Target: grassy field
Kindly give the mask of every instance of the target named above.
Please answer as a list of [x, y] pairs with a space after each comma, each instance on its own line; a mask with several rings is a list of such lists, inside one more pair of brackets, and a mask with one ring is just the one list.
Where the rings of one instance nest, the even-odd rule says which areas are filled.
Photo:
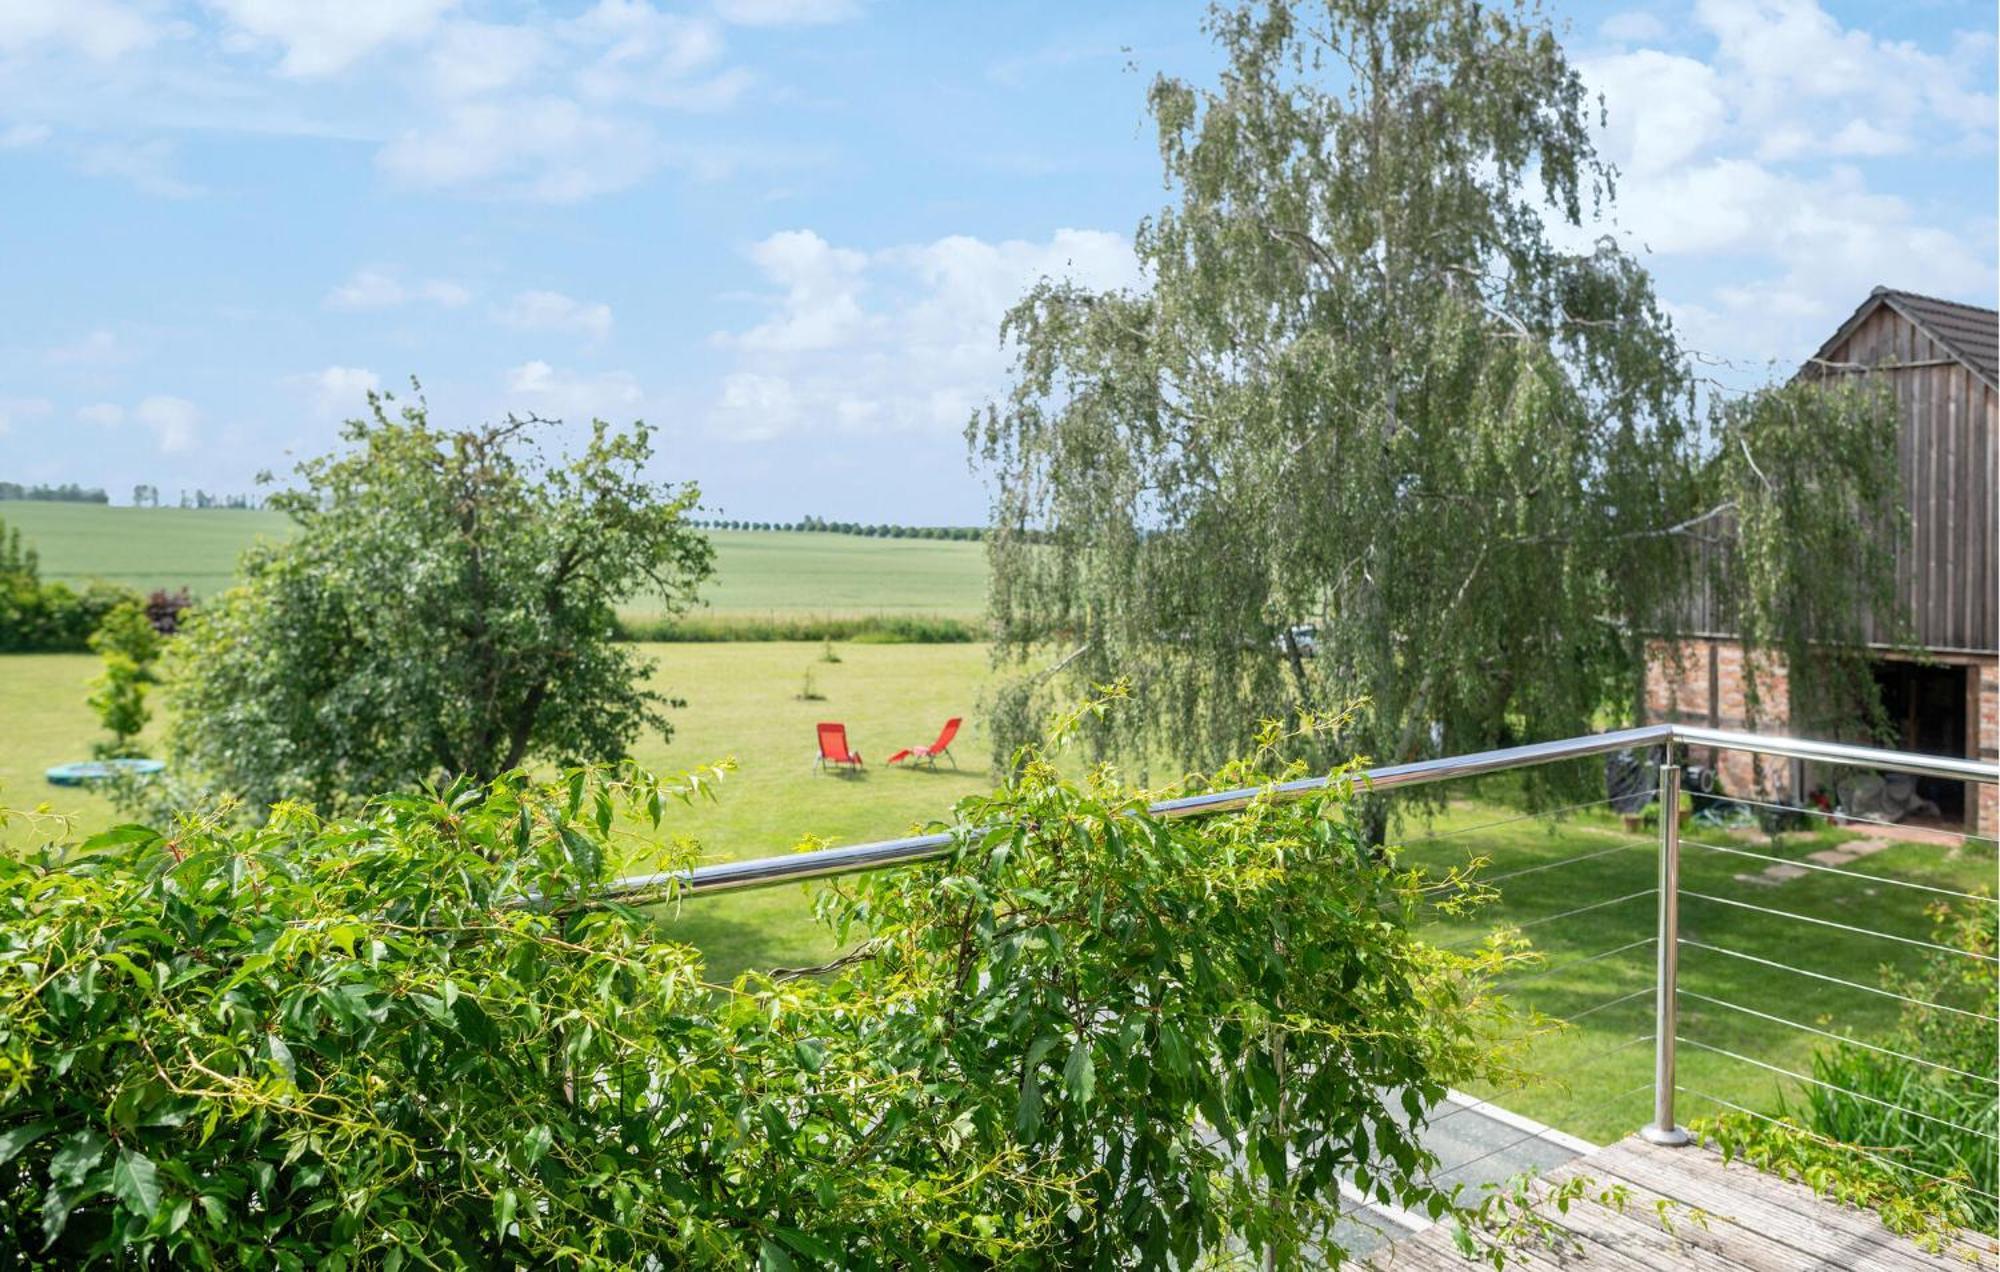
[[[719, 800], [670, 817], [666, 833], [693, 835], [715, 860], [788, 852], [807, 833], [838, 843], [892, 837], [946, 813], [958, 798], [988, 788], [988, 756], [976, 709], [987, 672], [987, 648], [976, 645], [838, 646], [839, 663], [821, 662], [822, 646], [786, 643], [651, 645], [642, 648], [657, 660], [656, 685], [688, 699], [670, 744], [651, 738], [634, 748], [638, 759], [659, 770], [734, 759], [738, 769], [724, 784]], [[83, 687], [100, 663], [89, 655], [13, 655], [0, 662], [0, 803], [27, 808], [45, 800], [89, 831], [110, 824], [115, 815], [104, 800], [88, 791], [51, 787], [42, 774], [51, 764], [87, 758], [97, 730]], [[722, 967], [809, 961], [829, 948], [812, 924], [804, 888], [781, 889], [702, 900], [673, 922]], [[941, 724], [954, 714], [967, 720], [953, 751], [961, 767], [934, 772], [889, 767], [878, 762], [902, 746], [933, 741]], [[865, 773], [851, 777], [814, 774], [815, 722], [840, 720], [869, 763]], [[17, 849], [38, 839], [41, 830], [23, 821], [0, 833], [0, 842]], [[808, 670], [823, 701], [797, 698]]]
[[[642, 743], [638, 758], [663, 770], [733, 757], [739, 765], [715, 803], [670, 816], [666, 833], [694, 835], [710, 860], [788, 852], [808, 833], [837, 844], [898, 835], [945, 815], [954, 802], [991, 782], [977, 703], [988, 673], [984, 646], [837, 646], [840, 663], [823, 662], [818, 644], [647, 645], [659, 661], [656, 683], [689, 699], [671, 743]], [[1600, 810], [1552, 821], [1509, 813], [1504, 788], [1462, 791], [1439, 813], [1402, 826], [1405, 859], [1439, 870], [1477, 854], [1489, 859], [1503, 902], [1462, 920], [1440, 915], [1430, 932], [1438, 942], [1471, 942], [1498, 923], [1519, 923], [1548, 961], [1512, 986], [1519, 1004], [1574, 1023], [1535, 1042], [1528, 1057], [1543, 1081], [1498, 1095], [1505, 1106], [1600, 1142], [1636, 1129], [1649, 1115], [1653, 1023], [1655, 834], [1632, 834]], [[95, 660], [83, 655], [0, 657], [0, 801], [17, 807], [45, 799], [89, 829], [108, 823], [112, 812], [90, 793], [49, 788], [40, 774], [50, 764], [87, 755], [95, 724], [81, 699]], [[1763, 866], [1701, 847], [1703, 843], [1743, 846], [1792, 860], [1851, 834], [1842, 830], [1787, 837], [1776, 846], [1691, 826], [1684, 840], [1684, 889], [1920, 939], [1929, 935], [1924, 893], [1816, 873], [1774, 884], [1745, 882]], [[818, 963], [836, 951], [811, 919], [808, 888], [799, 886], [699, 899], [662, 918], [668, 930], [702, 948], [719, 974], [746, 967]], [[1905, 945], [1684, 896], [1683, 931], [1692, 940], [1871, 985], [1884, 965], [1914, 969], [1922, 952]], [[1820, 1029], [1878, 1037], [1895, 1019], [1894, 1001], [1758, 964], [1690, 948], [1682, 953], [1684, 989]], [[1703, 1048], [1715, 1047], [1801, 1071], [1817, 1038], [1740, 1011], [1685, 997], [1681, 1005], [1681, 1078], [1688, 1087], [1763, 1109], [1786, 1080]], [[1964, 891], [1992, 883], [1993, 847], [1901, 844], [1861, 860], [1855, 870]], [[903, 771], [879, 763], [894, 748], [929, 740], [949, 715], [968, 719], [957, 746], [960, 770]], [[813, 773], [813, 723], [840, 719], [871, 765], [850, 779]], [[4, 838], [15, 849], [33, 840], [37, 829], [18, 823]], [[808, 670], [823, 701], [797, 698]], [[1689, 1095], [1682, 1121], [1713, 1109]], [[631, 864], [642, 865], [648, 849], [635, 845]]]
[[[962, 619], [975, 618], [983, 608], [986, 573], [984, 546], [976, 542], [866, 538], [848, 535], [736, 531], [710, 532], [717, 549], [717, 571], [705, 594], [710, 611], [728, 615], [907, 613], [939, 614]], [[229, 586], [238, 555], [259, 537], [285, 535], [289, 523], [279, 514], [258, 511], [151, 509], [21, 501], [0, 502], [0, 522], [15, 528], [40, 552], [43, 577], [75, 583], [99, 577], [146, 589], [187, 587], [199, 597]], [[630, 607], [632, 616], [650, 613], [643, 601]]]

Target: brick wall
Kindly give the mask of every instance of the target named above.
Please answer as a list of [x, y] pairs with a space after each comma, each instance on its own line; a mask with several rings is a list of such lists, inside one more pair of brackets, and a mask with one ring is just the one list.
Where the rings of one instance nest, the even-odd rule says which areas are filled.
[[[1758, 719], [1747, 718], [1745, 654], [1739, 643], [1723, 640], [1688, 640], [1676, 646], [1659, 640], [1649, 645], [1644, 707], [1644, 721], [1700, 724], [1718, 728], [1781, 733], [1790, 732], [1788, 674], [1782, 664], [1760, 656]], [[1976, 731], [1965, 750], [1990, 763], [2000, 759], [2000, 663], [1990, 659], [1968, 670], [1968, 691], [1977, 700], [1969, 704], [1968, 721]], [[1767, 795], [1790, 785], [1790, 765], [1737, 752], [1713, 753], [1697, 750], [1689, 759], [1717, 765], [1725, 791], [1732, 794]], [[2000, 788], [1983, 784], [1976, 788], [1975, 833], [1990, 837], [2000, 833]], [[1801, 792], [1786, 791], [1794, 799]]]
[[[1678, 647], [1660, 640], [1649, 644], [1645, 699], [1645, 721], [1698, 724], [1716, 728], [1771, 733], [1787, 733], [1790, 713], [1788, 672], [1782, 661], [1768, 654], [1749, 659], [1739, 642], [1703, 639], [1678, 642]], [[1767, 798], [1783, 787], [1793, 799], [1800, 793], [1790, 790], [1789, 763], [1736, 751], [1698, 752], [1689, 758], [1716, 765], [1724, 791], [1733, 794]], [[1757, 701], [1753, 717], [1749, 696], [1750, 667], [1755, 662]]]

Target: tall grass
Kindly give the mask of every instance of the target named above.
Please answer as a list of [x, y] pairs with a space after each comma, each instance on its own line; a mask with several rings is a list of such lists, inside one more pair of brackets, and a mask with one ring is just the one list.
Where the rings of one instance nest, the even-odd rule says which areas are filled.
[[1994, 1231], [1997, 1217], [1992, 1195], [2000, 1195], [2000, 1177], [1996, 1177], [1996, 1133], [2000, 1131], [1999, 1105], [1992, 1079], [1968, 1079], [1843, 1043], [1815, 1054], [1812, 1075], [1827, 1086], [1808, 1086], [1801, 1104], [1781, 1112], [1820, 1134], [1846, 1144], [1865, 1146], [1911, 1171], [1917, 1184], [1927, 1176], [1964, 1179], [1970, 1186], [1963, 1200], [1980, 1230]]
[[860, 644], [943, 644], [972, 643], [982, 638], [975, 624], [949, 617], [926, 615], [734, 615], [702, 614], [671, 619], [619, 618], [619, 634], [622, 639], [646, 642], [697, 643], [794, 641], [801, 642], [845, 641]]

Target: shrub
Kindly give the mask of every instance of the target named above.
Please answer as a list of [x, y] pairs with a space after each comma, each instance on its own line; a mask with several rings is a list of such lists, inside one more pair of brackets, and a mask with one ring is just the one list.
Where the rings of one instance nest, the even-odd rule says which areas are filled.
[[0, 521], [0, 652], [80, 652], [87, 648], [88, 639], [111, 610], [139, 596], [133, 589], [94, 579], [80, 593], [59, 581], [44, 582], [40, 577], [38, 553], [23, 543], [18, 529], [9, 531]]
[[87, 700], [112, 738], [109, 743], [99, 743], [94, 749], [99, 758], [119, 758], [137, 755], [135, 740], [152, 716], [145, 702], [151, 685], [158, 681], [154, 671], [163, 642], [148, 616], [148, 610], [133, 600], [113, 610], [89, 639], [89, 646], [104, 659], [104, 671], [90, 682], [93, 691]]
[[375, 800], [342, 821], [283, 805], [257, 830], [186, 818], [169, 833], [128, 825], [85, 842], [83, 855], [0, 859], [0, 1046], [0, 1243], [58, 1264], [289, 1267], [971, 1266], [1006, 1263], [1184, 1266], [1234, 1237], [1289, 1264], [1331, 1253], [1344, 1172], [1371, 1193], [1434, 1216], [1460, 1212], [1409, 1127], [1459, 1082], [1511, 1077], [1491, 1039], [1508, 1021], [1482, 986], [1511, 956], [1443, 953], [1412, 937], [1417, 887], [1346, 827], [1342, 793], [1205, 820], [1157, 821], [1107, 776], [1070, 784], [1030, 756], [1020, 786], [962, 805], [949, 857], [823, 892], [820, 911], [855, 948], [838, 966], [706, 984], [697, 952], [665, 937], [649, 914], [594, 899], [624, 843], [618, 817], [657, 827], [664, 805], [707, 789], [709, 774], [658, 782], [631, 768], [576, 770], [548, 786], [508, 773], [489, 785]]

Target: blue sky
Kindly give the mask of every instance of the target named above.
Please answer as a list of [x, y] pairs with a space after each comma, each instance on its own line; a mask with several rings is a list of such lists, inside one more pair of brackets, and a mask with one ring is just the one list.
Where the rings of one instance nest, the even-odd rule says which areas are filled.
[[[967, 413], [1005, 383], [997, 317], [1034, 276], [1063, 272], [1100, 286], [1134, 281], [1129, 234], [1164, 197], [1142, 97], [1156, 70], [1202, 78], [1214, 65], [1195, 3], [891, 3], [887, 0], [343, 0], [3, 0], [0, 35], [0, 478], [104, 485], [122, 503], [136, 482], [229, 492], [330, 443], [367, 388], [420, 376], [442, 421], [518, 412], [647, 420], [662, 429], [661, 477], [694, 477], [726, 516], [971, 523], [986, 509], [959, 436]], [[1615, 226], [1651, 265], [1687, 339], [1738, 384], [1804, 356], [1878, 281], [1992, 305], [1996, 286], [1995, 13], [1987, 0], [1641, 0], [1631, 4], [1555, 3], [1572, 55], [1610, 104], [1605, 149], [1624, 171]]]

